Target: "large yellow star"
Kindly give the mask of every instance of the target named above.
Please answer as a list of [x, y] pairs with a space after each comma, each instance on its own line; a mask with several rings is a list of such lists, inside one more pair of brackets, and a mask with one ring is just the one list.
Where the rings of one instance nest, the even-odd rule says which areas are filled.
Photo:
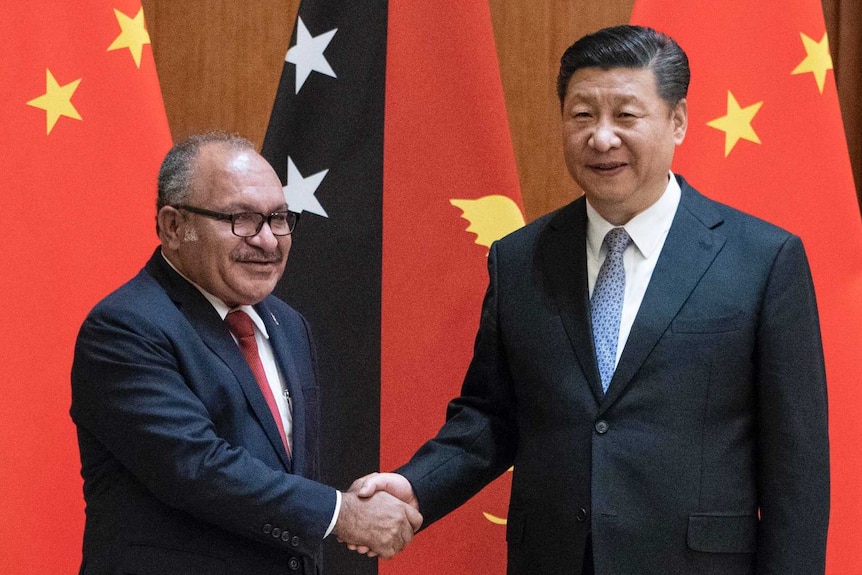
[[829, 49], [827, 33], [824, 34], [820, 42], [816, 42], [802, 32], [801, 38], [807, 54], [805, 58], [791, 73], [792, 75], [806, 73], [813, 73], [820, 93], [823, 93], [827, 71], [833, 68], [833, 64]]
[[150, 37], [145, 27], [143, 7], [141, 8], [135, 17], [131, 18], [118, 10], [114, 9], [115, 15], [121, 28], [121, 33], [108, 48], [109, 51], [125, 48], [129, 49], [137, 67], [140, 68], [140, 63], [144, 44], [150, 44]]
[[727, 115], [708, 122], [707, 125], [725, 132], [725, 157], [727, 157], [738, 141], [744, 139], [759, 144], [761, 143], [751, 124], [751, 122], [763, 103], [762, 101], [744, 108], [740, 107], [734, 95], [728, 89]]
[[47, 127], [47, 134], [51, 133], [60, 116], [64, 116], [79, 120], [83, 120], [72, 103], [71, 99], [81, 80], [80, 78], [68, 84], [61, 86], [56, 80], [50, 70], [46, 68], [46, 93], [28, 102], [26, 104], [46, 111]]

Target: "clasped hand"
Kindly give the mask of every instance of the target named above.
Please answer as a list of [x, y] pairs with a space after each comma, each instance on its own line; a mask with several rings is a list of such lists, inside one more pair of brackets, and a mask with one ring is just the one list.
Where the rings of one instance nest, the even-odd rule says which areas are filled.
[[418, 504], [410, 484], [403, 476], [392, 473], [373, 473], [356, 480], [347, 492], [342, 494], [341, 508], [334, 532], [340, 542], [345, 543], [350, 549], [371, 557], [378, 556], [389, 559], [404, 548], [412, 539], [414, 534], [421, 527], [423, 519], [418, 510]]

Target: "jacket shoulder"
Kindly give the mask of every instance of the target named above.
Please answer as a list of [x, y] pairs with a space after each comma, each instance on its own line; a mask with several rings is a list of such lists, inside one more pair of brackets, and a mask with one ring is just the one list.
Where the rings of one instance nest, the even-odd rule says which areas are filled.
[[682, 193], [679, 209], [685, 209], [706, 227], [721, 232], [730, 238], [735, 238], [750, 242], [777, 244], [782, 244], [792, 238], [798, 237], [789, 231], [775, 224], [754, 215], [708, 197], [704, 195], [692, 186], [681, 176], [677, 176]]
[[544, 232], [550, 228], [563, 228], [573, 225], [578, 225], [578, 221], [585, 220], [585, 197], [581, 197], [566, 205], [540, 217], [495, 242], [500, 250], [515, 249], [519, 246], [533, 246], [543, 236]]

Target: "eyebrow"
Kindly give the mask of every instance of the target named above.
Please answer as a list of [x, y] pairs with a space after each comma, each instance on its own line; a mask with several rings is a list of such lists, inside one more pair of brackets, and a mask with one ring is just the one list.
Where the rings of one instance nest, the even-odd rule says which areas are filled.
[[[624, 93], [622, 94], [615, 94], [610, 96], [610, 100], [616, 103], [628, 104], [629, 103], [641, 103], [641, 99], [635, 94]], [[586, 92], [573, 92], [572, 97], [574, 100], [590, 102], [591, 103], [596, 101], [600, 98], [595, 97], [591, 92], [584, 91]]]
[[[257, 208], [245, 203], [232, 203], [223, 208], [222, 209], [227, 213], [241, 213], [250, 212], [263, 213]], [[286, 203], [282, 203], [277, 208], [269, 210], [263, 210], [263, 212], [271, 213], [289, 211], [289, 207]]]

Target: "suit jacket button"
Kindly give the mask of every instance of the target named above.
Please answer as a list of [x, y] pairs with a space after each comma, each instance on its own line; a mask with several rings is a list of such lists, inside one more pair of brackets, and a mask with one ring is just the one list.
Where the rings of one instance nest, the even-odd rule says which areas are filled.
[[288, 562], [288, 566], [290, 570], [295, 571], [299, 570], [301, 565], [300, 564], [300, 560], [295, 557], [291, 557]]
[[274, 527], [271, 533], [272, 537], [277, 539], [281, 535], [282, 531], [279, 527]]
[[291, 541], [291, 545], [296, 548], [297, 546], [298, 548], [301, 542], [300, 538], [298, 536], [294, 536]]
[[271, 524], [268, 523], [263, 526], [263, 533], [268, 534], [272, 531], [272, 527], [273, 528]]
[[282, 532], [281, 536], [281, 540], [286, 543], [290, 541], [290, 533], [286, 530]]
[[588, 513], [586, 509], [582, 508], [580, 508], [577, 512], [576, 517], [579, 522], [585, 522], [588, 516]]
[[599, 420], [599, 421], [595, 423], [595, 429], [599, 434], [603, 434], [607, 432], [609, 428], [609, 424], [605, 421], [603, 420]]

